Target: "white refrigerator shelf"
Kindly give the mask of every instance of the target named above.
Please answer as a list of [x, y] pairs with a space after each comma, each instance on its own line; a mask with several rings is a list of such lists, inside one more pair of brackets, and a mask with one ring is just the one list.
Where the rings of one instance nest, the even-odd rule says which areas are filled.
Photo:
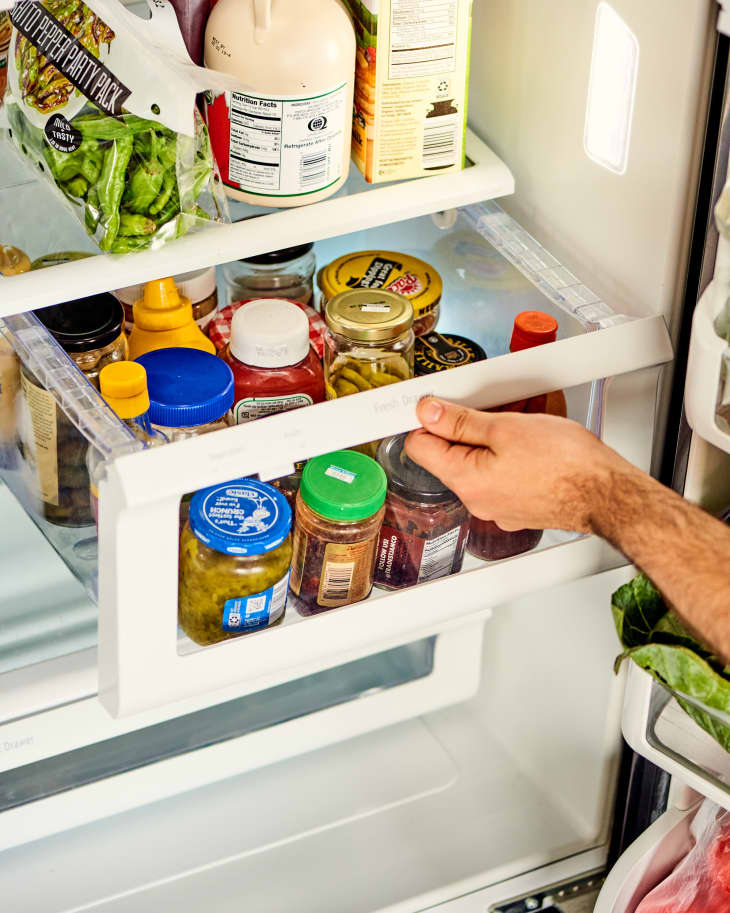
[[[0, 306], [0, 317], [56, 303], [62, 288], [64, 301], [165, 276], [173, 275], [310, 241], [314, 241], [512, 194], [515, 182], [507, 165], [472, 132], [467, 130], [468, 165], [463, 171], [389, 184], [367, 185], [354, 164], [342, 190], [329, 199], [308, 206], [276, 210], [231, 203], [232, 224], [217, 226], [183, 237], [158, 250], [122, 255], [100, 255], [4, 279]], [[52, 195], [48, 187], [17, 161], [7, 144], [0, 144], [0, 207], [5, 225], [2, 242], [24, 249], [32, 259], [57, 251], [73, 249], [96, 252], [94, 245], [70, 213]]]

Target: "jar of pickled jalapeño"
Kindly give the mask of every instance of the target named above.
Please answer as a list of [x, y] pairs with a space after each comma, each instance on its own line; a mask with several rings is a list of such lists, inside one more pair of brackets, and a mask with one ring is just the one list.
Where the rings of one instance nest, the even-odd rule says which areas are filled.
[[179, 623], [187, 636], [200, 645], [207, 645], [277, 624], [283, 619], [286, 605], [292, 550], [290, 530], [292, 515], [286, 498], [272, 486], [249, 478], [242, 479], [200, 490], [192, 498], [188, 519], [182, 531], [180, 544]]

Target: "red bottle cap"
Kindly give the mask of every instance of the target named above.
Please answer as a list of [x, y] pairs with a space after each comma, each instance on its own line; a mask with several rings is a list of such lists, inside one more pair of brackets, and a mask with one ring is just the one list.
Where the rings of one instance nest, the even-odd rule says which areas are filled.
[[558, 326], [557, 322], [551, 315], [536, 311], [524, 311], [515, 318], [509, 351], [513, 352], [552, 342], [556, 340]]

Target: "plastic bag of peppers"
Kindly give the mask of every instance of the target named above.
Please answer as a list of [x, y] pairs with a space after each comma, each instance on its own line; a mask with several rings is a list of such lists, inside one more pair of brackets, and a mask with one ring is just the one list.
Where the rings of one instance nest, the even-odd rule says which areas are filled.
[[9, 139], [22, 156], [29, 160], [62, 196], [104, 252], [121, 253], [156, 248], [195, 229], [230, 220], [205, 125], [195, 105], [195, 93], [222, 82], [229, 88], [230, 78], [197, 67], [177, 54], [167, 54], [155, 35], [162, 18], [171, 14], [164, 28], [176, 27], [170, 4], [155, 0], [151, 21], [131, 15], [115, 0], [22, 0], [11, 10], [12, 32], [4, 114]]

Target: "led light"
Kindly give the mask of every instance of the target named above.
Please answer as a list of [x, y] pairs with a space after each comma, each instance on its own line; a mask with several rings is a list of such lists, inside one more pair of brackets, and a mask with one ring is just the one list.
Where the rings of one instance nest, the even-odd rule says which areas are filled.
[[636, 36], [609, 3], [601, 1], [597, 8], [584, 133], [584, 147], [587, 155], [598, 164], [617, 174], [624, 174], [627, 167], [639, 58], [639, 45]]

